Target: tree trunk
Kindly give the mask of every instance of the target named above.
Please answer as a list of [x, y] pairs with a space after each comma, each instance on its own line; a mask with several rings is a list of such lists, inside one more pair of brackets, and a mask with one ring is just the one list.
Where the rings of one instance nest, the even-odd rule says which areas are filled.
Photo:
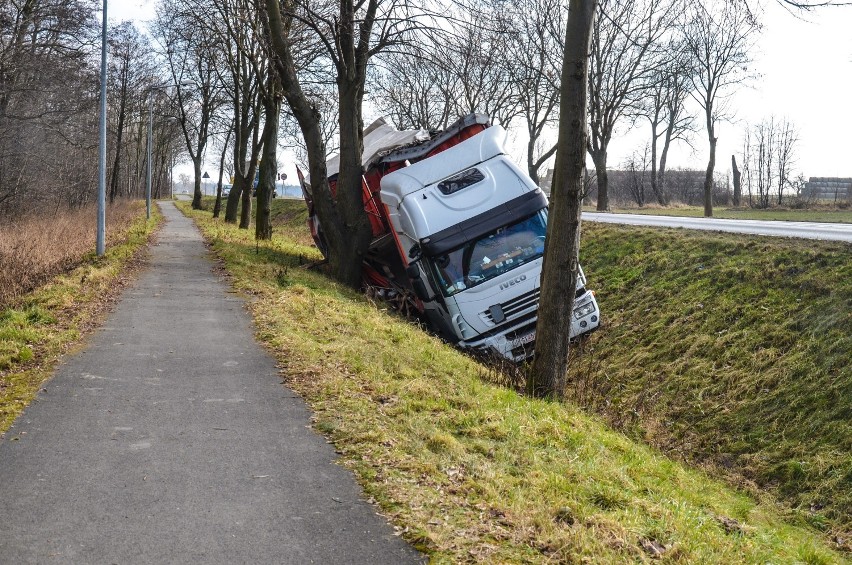
[[610, 211], [610, 207], [608, 193], [608, 176], [606, 163], [607, 161], [607, 155], [606, 151], [602, 150], [596, 152], [592, 155], [592, 159], [595, 165], [597, 180], [598, 194], [597, 207], [597, 211], [601, 211], [606, 212]]
[[201, 185], [202, 180], [201, 163], [201, 155], [199, 152], [199, 157], [193, 158], [194, 178], [194, 190], [192, 204], [192, 208], [197, 210], [202, 208], [201, 202], [202, 198]]
[[671, 127], [669, 127], [667, 131], [663, 147], [660, 158], [657, 176], [660, 204], [664, 206], [668, 206], [671, 200], [671, 196], [667, 188], [666, 182], [667, 156], [671, 143]]
[[267, 240], [272, 238], [271, 213], [271, 201], [275, 186], [277, 171], [277, 144], [281, 99], [277, 97], [277, 90], [275, 90], [273, 99], [265, 101], [265, 121], [262, 137], [263, 149], [257, 191], [257, 207], [255, 237], [259, 240]]
[[251, 226], [252, 203], [252, 195], [255, 189], [254, 182], [257, 163], [252, 163], [249, 168], [249, 172], [244, 179], [244, 183], [241, 198], [241, 203], [239, 229], [247, 229]]
[[[109, 196], [109, 204], [113, 204], [118, 193], [120, 166], [121, 162], [120, 149], [117, 148], [111, 173]], [[120, 132], [117, 138], [117, 143], [120, 148], [121, 137]]]
[[220, 161], [218, 179], [216, 200], [214, 206], [213, 217], [218, 218], [221, 212], [221, 197], [223, 181], [225, 159], [228, 149], [229, 142], [233, 131], [233, 120], [231, 126], [228, 130], [223, 146], [222, 152], [220, 157]]
[[704, 185], [704, 217], [712, 217], [713, 213], [712, 191], [713, 187], [713, 181], [715, 166], [715, 156], [717, 139], [714, 135], [714, 131], [712, 127], [708, 127], [708, 133], [710, 152], [706, 173]]
[[660, 205], [664, 205], [658, 182], [657, 155], [657, 143], [658, 139], [657, 132], [657, 124], [652, 122], [651, 149], [651, 187], [655, 197]]
[[[236, 223], [239, 210], [239, 206], [242, 194], [244, 182], [242, 177], [236, 169], [235, 172], [233, 185], [226, 200], [225, 213], [225, 223]], [[235, 170], [237, 167], [235, 164]]]
[[240, 83], [235, 92], [232, 101], [234, 110], [233, 127], [234, 142], [233, 151], [234, 181], [226, 203], [225, 212], [225, 223], [236, 223], [244, 190], [251, 190], [251, 183], [246, 181], [246, 172], [249, 151], [248, 146], [250, 139], [254, 137], [257, 129], [257, 114], [252, 115], [253, 105], [253, 90], [246, 85], [247, 77], [234, 75], [234, 81]]
[[221, 212], [221, 200], [223, 184], [222, 181], [222, 170], [220, 169], [219, 181], [217, 185], [217, 190], [216, 197], [214, 205], [213, 214], [214, 219], [219, 217]]
[[[326, 149], [322, 131], [319, 111], [309, 100], [301, 87], [289, 43], [289, 32], [290, 20], [282, 18], [279, 0], [266, 0], [266, 4], [272, 47], [276, 55], [274, 61], [278, 68], [286, 101], [299, 125], [307, 149], [310, 180], [313, 201], [328, 247], [329, 267], [337, 278], [353, 286], [360, 285], [361, 258], [353, 252], [353, 246], [356, 251], [360, 244], [357, 240], [353, 242], [349, 224], [350, 218], [343, 210], [344, 206], [333, 197], [329, 188], [326, 161]], [[338, 185], [338, 195], [344, 192], [352, 168], [348, 160], [344, 168], [344, 154], [351, 160], [351, 149], [345, 150], [341, 147], [341, 175], [343, 186]], [[349, 116], [357, 123], [347, 127], [359, 127], [361, 114], [359, 105], [357, 116]], [[360, 153], [358, 153], [358, 197], [360, 199]], [[345, 115], [344, 108], [349, 102], [341, 99], [340, 115]], [[361, 212], [363, 214], [363, 201], [358, 199]], [[362, 143], [359, 130], [358, 145]], [[354, 198], [350, 195], [350, 203]]]
[[362, 264], [372, 238], [372, 233], [368, 218], [364, 210], [364, 204], [362, 183], [363, 123], [361, 117], [361, 107], [358, 87], [350, 84], [339, 85], [340, 120], [340, 168], [337, 184], [337, 199], [345, 224], [349, 239], [349, 247], [338, 262], [337, 278], [343, 283], [355, 288], [360, 287], [362, 276]]
[[538, 168], [535, 163], [534, 155], [535, 149], [535, 139], [532, 131], [529, 131], [530, 138], [529, 138], [527, 150], [527, 158], [528, 174], [535, 184], [536, 186], [540, 186], [540, 180], [538, 174]]
[[[256, 151], [258, 132], [256, 125], [257, 121], [253, 119], [244, 126], [240, 126], [239, 135], [235, 140], [234, 155], [234, 183], [226, 203], [225, 222], [230, 223], [236, 223], [238, 215], [240, 216], [240, 227], [244, 229], [248, 228], [250, 224], [251, 204], [251, 196], [256, 168]], [[246, 210], [241, 210], [240, 203], [245, 204], [248, 199], [248, 209], [246, 218]], [[251, 144], [252, 149], [249, 153], [249, 144]], [[250, 134], [253, 139], [248, 139]]]
[[562, 398], [564, 392], [570, 342], [570, 330], [579, 266], [578, 259], [580, 235], [581, 200], [584, 186], [585, 157], [587, 148], [588, 60], [592, 27], [594, 23], [596, 0], [571, 0], [568, 13], [564, 57], [562, 70], [559, 137], [545, 249], [534, 361], [527, 382], [527, 392], [533, 396]]
[[126, 90], [122, 87], [122, 98], [119, 109], [119, 115], [117, 128], [115, 157], [111, 174], [109, 196], [109, 203], [112, 204], [118, 194], [119, 189], [121, 161], [121, 152], [122, 146], [124, 125], [126, 113], [125, 99], [126, 97]]
[[259, 118], [257, 117], [260, 111], [259, 107], [256, 107], [254, 111], [256, 116], [253, 120], [251, 147], [250, 157], [248, 161], [248, 169], [245, 174], [242, 194], [241, 198], [242, 202], [241, 214], [239, 228], [242, 229], [247, 229], [251, 226], [252, 208], [252, 199], [255, 188], [255, 181], [261, 146], [259, 142]]
[[734, 190], [733, 195], [733, 204], [735, 207], [739, 207], [741, 202], [741, 173], [738, 167], [736, 162], [735, 155], [732, 155], [731, 159], [732, 161], [732, 169]]

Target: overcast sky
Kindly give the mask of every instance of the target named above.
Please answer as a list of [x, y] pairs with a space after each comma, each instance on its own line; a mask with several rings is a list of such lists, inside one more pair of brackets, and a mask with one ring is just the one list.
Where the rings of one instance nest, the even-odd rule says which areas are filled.
[[[717, 171], [729, 170], [731, 153], [740, 153], [743, 127], [746, 122], [757, 122], [772, 114], [790, 119], [799, 131], [798, 157], [795, 170], [807, 176], [837, 176], [852, 177], [852, 73], [852, 7], [825, 7], [807, 14], [793, 15], [775, 1], [771, 0], [765, 4], [762, 20], [763, 29], [757, 41], [754, 56], [754, 70], [759, 76], [749, 85], [745, 85], [734, 94], [730, 104], [736, 111], [736, 121], [718, 126]], [[108, 9], [110, 22], [132, 19], [141, 22], [153, 17], [156, 0], [111, 0]], [[706, 134], [700, 130], [693, 139], [694, 151], [685, 146], [677, 148], [670, 157], [669, 166], [704, 169], [708, 158]], [[615, 137], [610, 150], [610, 167], [617, 168], [630, 152], [644, 145], [648, 136], [647, 127], [641, 124], [640, 129]], [[281, 166], [292, 177], [292, 167]]]
[[[717, 164], [720, 169], [730, 169], [730, 154], [741, 152], [743, 121], [756, 122], [772, 114], [790, 119], [799, 130], [798, 161], [796, 170], [808, 176], [839, 176], [852, 177], [852, 30], [852, 7], [826, 7], [798, 19], [775, 1], [767, 3], [762, 21], [764, 27], [756, 46], [754, 70], [760, 75], [752, 84], [737, 91], [730, 104], [736, 110], [739, 123], [723, 124], [718, 130]], [[695, 139], [696, 155], [687, 150], [680, 150], [672, 165], [705, 167], [709, 155], [706, 133], [700, 132]]]

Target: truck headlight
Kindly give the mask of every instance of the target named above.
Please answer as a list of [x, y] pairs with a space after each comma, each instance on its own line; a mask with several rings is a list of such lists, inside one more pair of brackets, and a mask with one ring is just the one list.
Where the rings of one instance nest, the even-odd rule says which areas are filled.
[[594, 312], [595, 308], [594, 302], [590, 300], [585, 302], [578, 305], [574, 308], [574, 315], [575, 319], [579, 319], [584, 317]]

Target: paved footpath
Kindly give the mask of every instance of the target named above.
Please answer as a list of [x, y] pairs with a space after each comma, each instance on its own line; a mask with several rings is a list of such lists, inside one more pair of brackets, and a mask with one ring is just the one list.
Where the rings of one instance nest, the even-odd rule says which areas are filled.
[[167, 221], [152, 252], [150, 265], [130, 289], [85, 351], [66, 361], [0, 443], [0, 563], [418, 563], [424, 558], [399, 539], [366, 501], [351, 474], [335, 463], [334, 450], [308, 426], [310, 414], [301, 400], [280, 383], [274, 360], [255, 343], [245, 306], [212, 271], [214, 266], [195, 227], [170, 202], [161, 206]]

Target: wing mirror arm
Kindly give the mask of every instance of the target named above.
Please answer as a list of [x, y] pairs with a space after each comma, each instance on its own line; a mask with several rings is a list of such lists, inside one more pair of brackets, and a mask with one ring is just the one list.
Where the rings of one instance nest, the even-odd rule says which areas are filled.
[[430, 294], [421, 276], [421, 272], [418, 264], [419, 260], [414, 262], [410, 263], [406, 269], [407, 276], [408, 276], [415, 294], [422, 302], [431, 302], [436, 298]]

